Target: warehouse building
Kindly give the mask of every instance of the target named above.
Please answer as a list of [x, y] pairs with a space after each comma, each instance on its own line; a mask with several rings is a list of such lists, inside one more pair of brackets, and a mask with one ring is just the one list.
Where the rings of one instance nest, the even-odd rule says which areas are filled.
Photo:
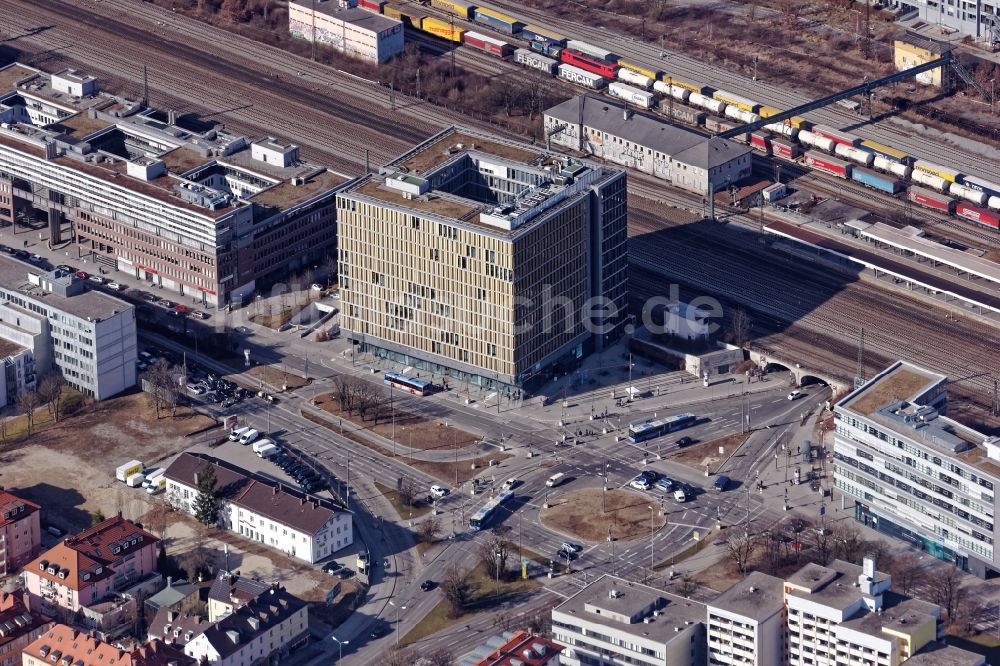
[[[0, 339], [10, 346], [0, 345], [15, 363], [5, 364], [1, 392], [9, 405], [13, 403], [19, 391], [34, 388], [39, 378], [48, 372], [58, 372], [71, 387], [98, 400], [106, 399], [134, 386], [136, 382], [137, 339], [134, 307], [128, 302], [89, 288], [83, 279], [59, 270], [47, 272], [13, 258], [0, 255]], [[17, 353], [10, 351], [15, 347], [24, 351]]]
[[619, 102], [583, 95], [546, 110], [544, 118], [545, 129], [553, 143], [649, 174], [669, 182], [678, 187], [704, 195], [724, 190], [751, 174], [752, 152], [749, 147], [716, 137], [708, 138], [692, 131], [634, 111]]
[[256, 289], [282, 279], [288, 272], [316, 264], [336, 246], [334, 194], [349, 178], [301, 160], [297, 146], [266, 137], [254, 140], [224, 131], [224, 126], [205, 130], [197, 119], [192, 122], [98, 91], [96, 81], [71, 71], [50, 75], [16, 63], [0, 69], [0, 96], [0, 222], [47, 231], [50, 245], [72, 240], [80, 257], [106, 270], [119, 271], [207, 306], [221, 306], [246, 298]]
[[404, 29], [401, 21], [357, 7], [355, 2], [348, 0], [315, 0], [311, 2], [288, 2], [289, 30], [293, 37], [330, 46], [342, 53], [356, 58], [382, 63], [402, 52], [404, 44]]
[[626, 234], [627, 201], [625, 173], [483, 134], [452, 128], [437, 134], [372, 175], [338, 193], [339, 249], [343, 330], [356, 345], [417, 370], [429, 370], [478, 385], [509, 391], [551, 373], [554, 368], [569, 367], [591, 350], [601, 348], [621, 335], [625, 324], [627, 279]]
[[835, 480], [838, 490], [855, 500], [855, 519], [981, 577], [1000, 570], [996, 546], [997, 489], [1000, 485], [1000, 438], [988, 436], [945, 416], [947, 408], [946, 376], [900, 360], [842, 399], [835, 407]]
[[552, 632], [554, 640], [565, 648], [560, 655], [560, 663], [566, 666], [585, 666], [626, 663], [653, 666], [701, 666], [706, 663], [705, 628], [706, 608], [704, 604], [664, 592], [655, 588], [608, 575], [604, 575], [552, 609]]

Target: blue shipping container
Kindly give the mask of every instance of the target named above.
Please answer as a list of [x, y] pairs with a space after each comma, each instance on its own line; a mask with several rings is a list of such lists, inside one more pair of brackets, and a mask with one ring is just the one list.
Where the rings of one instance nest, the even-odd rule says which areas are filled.
[[565, 46], [566, 40], [564, 36], [544, 31], [531, 25], [527, 25], [521, 29], [521, 34], [526, 40], [558, 46]]
[[477, 8], [475, 12], [474, 20], [506, 34], [513, 35], [519, 33], [523, 25], [521, 22], [514, 20], [511, 22], [487, 14]]
[[877, 190], [890, 194], [895, 194], [899, 192], [902, 186], [900, 181], [889, 176], [872, 171], [861, 167], [855, 166], [852, 170], [851, 179], [862, 184]]

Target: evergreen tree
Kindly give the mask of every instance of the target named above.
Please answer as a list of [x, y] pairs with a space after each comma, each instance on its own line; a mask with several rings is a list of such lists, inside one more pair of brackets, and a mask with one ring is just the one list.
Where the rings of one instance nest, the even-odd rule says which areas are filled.
[[168, 558], [164, 543], [160, 541], [157, 563], [157, 570], [165, 580], [170, 572]]
[[206, 525], [213, 525], [217, 524], [220, 507], [220, 495], [217, 485], [217, 479], [212, 465], [207, 463], [199, 472], [197, 482], [198, 493], [194, 502], [195, 516], [198, 521]]

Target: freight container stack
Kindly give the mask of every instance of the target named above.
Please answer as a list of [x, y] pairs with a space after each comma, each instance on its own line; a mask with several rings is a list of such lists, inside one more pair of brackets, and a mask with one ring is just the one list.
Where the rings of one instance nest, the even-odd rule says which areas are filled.
[[508, 35], [515, 35], [519, 33], [525, 24], [515, 18], [499, 12], [479, 7], [473, 9], [473, 20], [490, 28]]
[[421, 28], [424, 32], [437, 36], [452, 42], [461, 43], [465, 31], [462, 27], [455, 26], [450, 22], [443, 21], [433, 17], [426, 17], [423, 21]]
[[554, 76], [557, 72], [559, 63], [552, 59], [527, 49], [520, 48], [515, 50], [515, 61], [530, 68], [539, 70]]
[[812, 151], [807, 151], [803, 157], [803, 163], [813, 168], [845, 179], [850, 177], [852, 166], [851, 164], [835, 158]]
[[659, 78], [660, 72], [634, 64], [630, 62], [619, 59], [617, 62], [618, 65], [624, 68], [651, 79], [655, 81]]
[[386, 4], [384, 0], [358, 0], [358, 7], [365, 9], [374, 13], [383, 13], [383, 9]]
[[903, 187], [902, 183], [898, 180], [888, 175], [883, 174], [861, 167], [855, 166], [851, 172], [851, 179], [864, 185], [891, 195], [897, 194]]
[[913, 202], [923, 206], [951, 214], [954, 210], [956, 201], [947, 195], [927, 189], [915, 186], [911, 186], [908, 190], [908, 199]]
[[602, 76], [568, 64], [559, 64], [558, 71], [558, 76], [563, 79], [591, 89], [601, 89], [605, 87], [606, 81]]
[[936, 176], [949, 183], [957, 182], [961, 177], [961, 172], [957, 170], [946, 167], [924, 160], [917, 160], [913, 163], [914, 171], [919, 171]]
[[521, 36], [526, 40], [553, 46], [562, 47], [566, 45], [567, 38], [560, 34], [549, 31], [534, 25], [529, 25], [524, 26], [521, 30]]
[[612, 96], [644, 109], [652, 109], [655, 105], [655, 97], [653, 94], [625, 84], [617, 81], [608, 84], [608, 94]]
[[577, 40], [566, 40], [566, 47], [580, 52], [598, 59], [611, 62], [616, 59], [613, 53], [605, 49]]
[[688, 124], [697, 126], [705, 124], [706, 118], [706, 114], [686, 107], [679, 104], [674, 104], [671, 110], [669, 103], [665, 101], [661, 101], [660, 106], [660, 111], [668, 117]]
[[463, 43], [471, 47], [502, 58], [508, 57], [512, 54], [514, 49], [512, 45], [501, 40], [473, 31], [466, 31], [463, 38]]

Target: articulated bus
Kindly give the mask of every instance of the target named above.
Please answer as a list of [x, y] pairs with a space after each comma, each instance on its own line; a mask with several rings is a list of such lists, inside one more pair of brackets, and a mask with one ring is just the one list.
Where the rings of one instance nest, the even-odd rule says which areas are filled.
[[641, 424], [630, 425], [628, 437], [630, 442], [636, 443], [656, 438], [664, 435], [693, 425], [696, 419], [694, 415], [688, 414], [680, 414], [655, 421], [648, 421]]
[[429, 393], [432, 385], [430, 382], [410, 377], [401, 373], [391, 372], [384, 373], [384, 384], [388, 385], [399, 390], [403, 390], [416, 395], [424, 396]]
[[469, 525], [471, 530], [478, 531], [486, 527], [496, 513], [505, 502], [514, 496], [513, 492], [507, 491], [503, 491], [489, 501], [470, 518]]

